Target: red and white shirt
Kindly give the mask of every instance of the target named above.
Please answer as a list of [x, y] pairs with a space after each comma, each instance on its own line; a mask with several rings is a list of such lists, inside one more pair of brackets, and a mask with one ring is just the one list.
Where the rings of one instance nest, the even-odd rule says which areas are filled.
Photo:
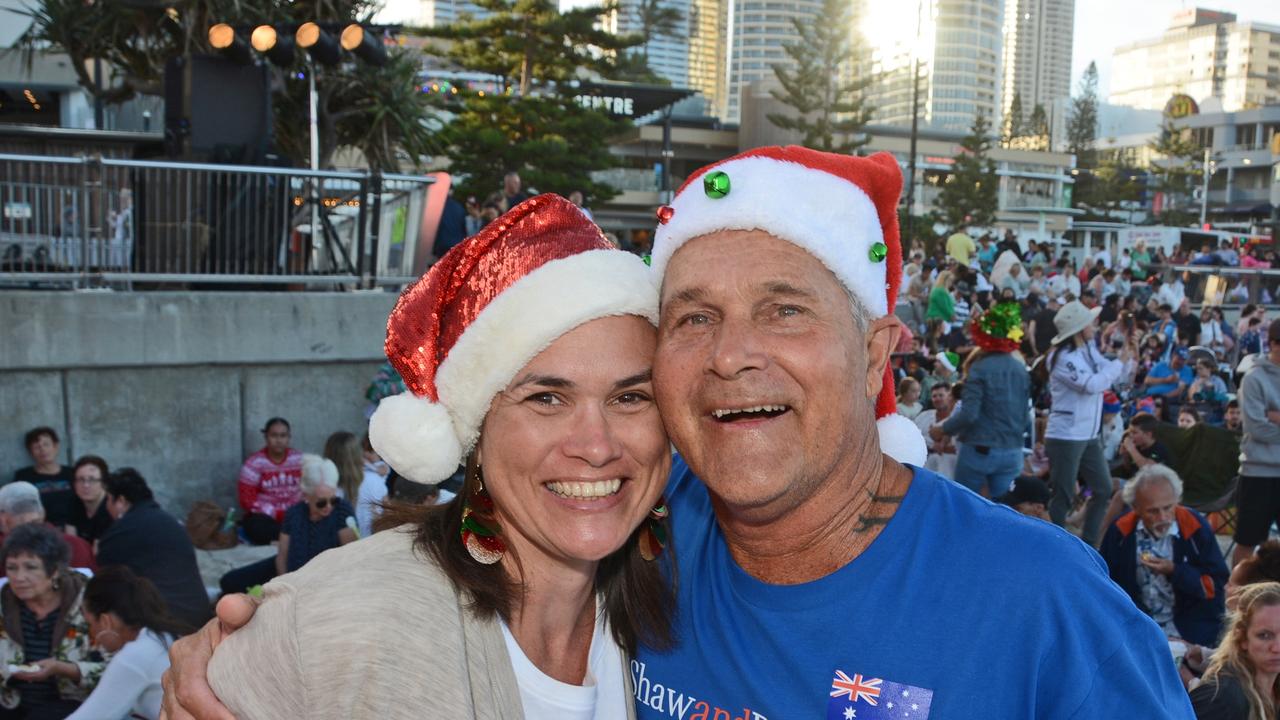
[[281, 521], [286, 510], [301, 500], [300, 480], [302, 471], [302, 452], [289, 448], [283, 461], [279, 463], [272, 461], [264, 448], [247, 458], [241, 469], [239, 477], [239, 502], [246, 513], [258, 513], [274, 518], [277, 522]]

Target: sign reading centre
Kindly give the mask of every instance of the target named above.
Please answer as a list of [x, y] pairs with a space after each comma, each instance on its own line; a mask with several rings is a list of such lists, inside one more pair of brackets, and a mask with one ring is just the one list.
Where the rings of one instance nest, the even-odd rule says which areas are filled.
[[601, 109], [613, 116], [634, 117], [634, 100], [629, 97], [616, 97], [600, 95], [579, 95], [574, 98], [582, 106], [591, 109]]

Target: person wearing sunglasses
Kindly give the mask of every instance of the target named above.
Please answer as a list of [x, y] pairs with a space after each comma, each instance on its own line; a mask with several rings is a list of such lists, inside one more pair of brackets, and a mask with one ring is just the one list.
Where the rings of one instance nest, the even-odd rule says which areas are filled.
[[303, 454], [300, 484], [301, 500], [288, 508], [283, 515], [276, 554], [245, 566], [234, 569], [224, 574], [219, 583], [223, 593], [243, 592], [255, 586], [264, 584], [276, 577], [296, 570], [324, 551], [352, 542], [357, 537], [355, 531], [347, 526], [347, 519], [354, 516], [354, 509], [349, 503], [337, 496], [339, 473], [333, 461], [312, 454]]
[[337, 496], [339, 473], [335, 464], [330, 460], [314, 455], [303, 455], [301, 483], [303, 500], [287, 510], [282, 522], [275, 564], [277, 575], [296, 571], [321, 552], [356, 540], [356, 532], [347, 526], [347, 519], [355, 516], [354, 509], [347, 501]]

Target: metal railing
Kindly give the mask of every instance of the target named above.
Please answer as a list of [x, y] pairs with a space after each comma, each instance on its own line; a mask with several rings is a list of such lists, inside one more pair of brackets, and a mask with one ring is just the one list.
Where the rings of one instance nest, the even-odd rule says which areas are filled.
[[1209, 305], [1222, 306], [1242, 305], [1251, 303], [1271, 306], [1280, 304], [1280, 270], [1200, 265], [1167, 265], [1151, 267], [1151, 271], [1160, 275], [1167, 281], [1176, 277], [1182, 281], [1185, 296], [1193, 306]]
[[80, 287], [139, 283], [272, 285], [362, 287], [403, 284], [413, 279], [420, 224], [430, 178], [404, 175], [93, 158], [0, 154], [0, 287]]

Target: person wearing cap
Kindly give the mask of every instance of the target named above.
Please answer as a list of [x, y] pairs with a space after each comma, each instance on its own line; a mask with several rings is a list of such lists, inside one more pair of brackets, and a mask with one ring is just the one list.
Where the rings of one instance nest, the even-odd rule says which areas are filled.
[[1143, 382], [1143, 389], [1147, 396], [1163, 396], [1168, 404], [1178, 405], [1184, 399], [1186, 391], [1195, 378], [1194, 370], [1186, 363], [1189, 353], [1185, 347], [1175, 346], [1168, 354], [1168, 359], [1155, 364], [1147, 374]]
[[1109, 527], [1099, 550], [1113, 579], [1168, 635], [1202, 645], [1211, 645], [1218, 639], [1229, 571], [1211, 526], [1204, 516], [1180, 503], [1183, 484], [1179, 475], [1166, 465], [1153, 463], [1142, 468], [1123, 488], [1124, 502], [1133, 509], [1119, 518]]
[[[405, 380], [408, 392], [382, 400], [370, 422], [373, 449], [407, 482], [437, 484], [464, 462], [467, 476], [461, 493], [446, 505], [391, 507], [381, 520], [392, 528], [317, 556], [300, 569], [269, 582], [252, 622], [224, 639], [207, 665], [209, 684], [230, 711], [240, 718], [504, 718], [634, 718], [626, 660], [640, 638], [660, 649], [669, 641], [670, 586], [656, 561], [668, 536], [662, 493], [672, 458], [651, 387], [658, 300], [647, 268], [638, 257], [612, 248], [599, 229], [563, 197], [545, 194], [532, 197], [450, 251], [402, 295], [388, 321], [385, 351]], [[168, 692], [170, 717], [183, 718]]]
[[1241, 380], [1238, 393], [1243, 429], [1239, 472], [1240, 476], [1236, 504], [1239, 513], [1234, 539], [1238, 545], [1233, 552], [1233, 565], [1252, 555], [1255, 547], [1266, 539], [1273, 522], [1280, 518], [1280, 320], [1273, 320], [1268, 327], [1265, 352], [1254, 355], [1254, 360]]
[[[893, 309], [902, 264], [896, 210], [902, 180], [898, 162], [887, 152], [860, 158], [793, 147], [755, 149], [694, 173], [660, 214], [651, 263], [662, 301], [652, 387], [677, 453], [667, 490], [678, 569], [675, 645], [665, 650], [641, 642], [629, 669], [638, 718], [725, 718], [856, 717], [901, 702], [900, 711], [935, 720], [987, 717], [1048, 719], [1090, 716], [1100, 706], [1132, 718], [1190, 718], [1190, 708], [1157, 627], [1110, 582], [1093, 552], [1060, 530], [1008, 512], [919, 466], [927, 451], [913, 423], [895, 412], [889, 357], [899, 335]], [[992, 597], [1016, 612], [1019, 629], [1012, 643], [1008, 615], [991, 615]]]
[[996, 499], [998, 503], [1009, 506], [1021, 514], [1046, 521], [1050, 521], [1047, 509], [1051, 494], [1046, 484], [1039, 478], [1023, 476], [1016, 479], [1008, 491]]
[[1112, 492], [1111, 476], [1103, 452], [1100, 434], [1104, 392], [1133, 368], [1135, 351], [1133, 336], [1128, 337], [1118, 359], [1107, 359], [1093, 343], [1097, 328], [1095, 321], [1101, 308], [1089, 309], [1077, 301], [1071, 301], [1059, 310], [1053, 321], [1059, 333], [1051, 339], [1052, 349], [1047, 359], [1051, 399], [1050, 413], [1045, 435], [1045, 446], [1050, 462], [1050, 482], [1055, 492], [1049, 508], [1054, 524], [1064, 525], [1077, 496], [1077, 477], [1082, 478], [1092, 494], [1087, 502], [1081, 537], [1088, 544], [1096, 546], [1103, 530], [1102, 524]]

